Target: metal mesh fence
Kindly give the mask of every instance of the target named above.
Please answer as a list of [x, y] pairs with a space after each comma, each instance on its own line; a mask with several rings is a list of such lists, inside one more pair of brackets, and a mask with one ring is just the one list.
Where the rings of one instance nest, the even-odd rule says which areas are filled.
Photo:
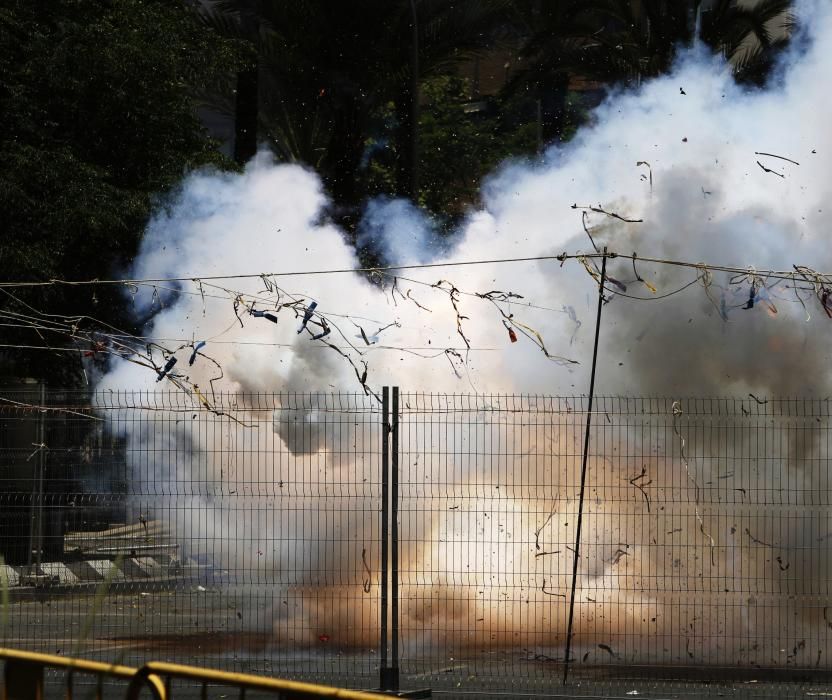
[[[0, 411], [0, 552], [5, 558], [0, 584], [6, 591], [0, 625], [4, 645], [140, 664], [152, 658], [369, 687], [377, 683], [380, 663], [382, 470], [385, 432], [395, 430], [399, 448], [391, 461], [398, 481], [398, 640], [402, 685], [460, 689], [545, 689], [560, 682], [564, 659], [586, 409], [586, 398], [400, 394], [398, 424], [385, 427], [380, 403], [362, 394], [217, 394], [208, 410], [195, 398], [179, 393], [81, 394], [29, 391], [5, 394]], [[570, 671], [576, 683], [630, 675], [730, 679], [800, 671], [804, 678], [827, 678], [832, 667], [830, 590], [832, 526], [829, 506], [830, 406], [818, 400], [596, 398], [590, 437], [582, 539], [579, 547]]]
[[360, 683], [377, 674], [380, 462], [380, 407], [362, 394], [215, 395], [210, 413], [197, 400], [178, 393], [81, 395], [51, 393], [45, 411], [18, 404], [41, 404], [37, 396], [8, 395], [0, 414], [0, 492], [9, 600], [4, 617], [2, 640], [19, 648], [88, 656], [138, 665], [149, 658], [298, 677], [312, 674]]
[[[597, 398], [591, 428], [582, 540], [579, 549], [571, 671], [576, 680], [638, 672], [647, 677], [718, 677], [729, 666], [728, 677], [756, 678], [793, 669], [829, 669], [832, 627], [829, 496], [830, 408], [827, 401], [792, 400], [766, 401], [750, 397], [744, 400]], [[461, 683], [521, 679], [528, 684], [559, 679], [565, 650], [587, 399], [526, 396], [461, 396], [403, 394], [401, 401], [402, 639], [404, 672], [440, 681], [449, 673]]]

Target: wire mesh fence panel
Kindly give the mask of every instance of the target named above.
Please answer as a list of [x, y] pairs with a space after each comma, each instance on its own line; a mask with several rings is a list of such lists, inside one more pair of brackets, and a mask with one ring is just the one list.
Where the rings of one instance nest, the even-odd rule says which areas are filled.
[[362, 394], [216, 394], [207, 407], [200, 396], [179, 392], [78, 394], [31, 389], [2, 393], [0, 412], [1, 643], [22, 648], [137, 664], [156, 659], [368, 687], [376, 685], [381, 664], [382, 467], [387, 430], [397, 434], [399, 557], [399, 665], [402, 685], [450, 690], [550, 690], [563, 676], [575, 552], [578, 556], [569, 672], [577, 684], [648, 677], [732, 679], [798, 670], [810, 679], [832, 674], [830, 567], [830, 411], [827, 402], [809, 400], [596, 398], [591, 424], [581, 542], [576, 550], [576, 525], [587, 406], [586, 398], [401, 393], [398, 418], [384, 428], [381, 403]]
[[[720, 667], [733, 667], [730, 678], [745, 669], [831, 669], [832, 607], [830, 596], [832, 523], [829, 512], [830, 408], [826, 401], [598, 398], [593, 411], [581, 541], [579, 545], [570, 672], [577, 680], [640, 669], [647, 677], [670, 672], [675, 678], [704, 668], [702, 679]], [[484, 682], [520, 686], [554, 682], [562, 677], [574, 558], [581, 462], [586, 416], [586, 398], [402, 394], [401, 404], [402, 668], [405, 675], [464, 686]]]
[[208, 411], [199, 398], [178, 392], [20, 395], [6, 392], [0, 414], [0, 486], [5, 598], [2, 627], [3, 644], [52, 653], [77, 654], [136, 665], [153, 658], [286, 676], [336, 679], [341, 683], [366, 684], [367, 677], [377, 678], [381, 411], [376, 401], [361, 394], [216, 394]]

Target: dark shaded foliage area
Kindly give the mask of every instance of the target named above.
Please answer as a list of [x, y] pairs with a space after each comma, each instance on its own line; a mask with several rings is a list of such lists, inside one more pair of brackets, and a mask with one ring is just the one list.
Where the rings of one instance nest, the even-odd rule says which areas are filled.
[[[186, 5], [159, 0], [55, 0], [45, 3], [22, 0], [3, 3], [0, 14], [0, 203], [5, 229], [0, 241], [0, 279], [9, 280], [85, 279], [112, 276], [130, 262], [154, 203], [192, 168], [208, 165], [228, 167], [196, 117], [191, 87], [218, 85], [238, 57], [235, 45], [204, 26]], [[3, 310], [32, 314], [26, 303], [30, 294], [37, 295], [37, 309], [58, 315], [88, 308], [91, 314], [113, 323], [125, 323], [120, 289], [96, 290], [63, 287], [17, 292], [0, 300]], [[13, 355], [16, 372], [62, 380], [66, 365], [43, 352]], [[5, 343], [42, 344], [50, 338], [7, 326], [2, 334]]]

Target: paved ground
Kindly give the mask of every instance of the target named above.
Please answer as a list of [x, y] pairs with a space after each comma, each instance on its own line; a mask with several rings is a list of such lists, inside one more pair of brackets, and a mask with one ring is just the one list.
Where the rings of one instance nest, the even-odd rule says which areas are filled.
[[[276, 648], [255, 612], [246, 609], [252, 598], [245, 590], [212, 590], [196, 585], [170, 581], [171, 590], [132, 590], [97, 596], [64, 590], [60, 595], [33, 592], [10, 603], [0, 619], [0, 636], [4, 645], [66, 655], [76, 655], [138, 666], [150, 659], [163, 660], [371, 689], [377, 682], [378, 659], [373, 652], [342, 652], [322, 646], [296, 651]], [[450, 659], [440, 664], [403, 663], [402, 686], [406, 688], [432, 688], [434, 696], [448, 698], [652, 698], [683, 699], [703, 697], [794, 698], [832, 697], [832, 678], [792, 671], [776, 674], [753, 669], [709, 669], [706, 676], [685, 669], [617, 667], [575, 667], [568, 687], [561, 686], [562, 665], [545, 657], [530, 658], [517, 652], [491, 652], [482, 655]], [[181, 687], [176, 697], [200, 697], [196, 689]], [[208, 697], [237, 697], [233, 691], [215, 689]], [[57, 677], [51, 678], [52, 697], [60, 697]]]

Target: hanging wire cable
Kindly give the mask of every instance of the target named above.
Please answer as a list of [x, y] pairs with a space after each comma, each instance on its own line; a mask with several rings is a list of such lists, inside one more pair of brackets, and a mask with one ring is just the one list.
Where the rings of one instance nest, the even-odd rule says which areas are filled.
[[[550, 261], [564, 262], [569, 260], [592, 259], [632, 259], [632, 254], [620, 254], [612, 251], [607, 253], [585, 253], [487, 259], [390, 266], [364, 267], [285, 271], [260, 273], [154, 278], [138, 278], [75, 280], [52, 279], [41, 281], [0, 281], [0, 288], [29, 287], [103, 285], [124, 285], [157, 284], [175, 282], [199, 282], [240, 279], [251, 279], [275, 277], [306, 276], [354, 273], [382, 273], [399, 271], [516, 263]], [[639, 262], [695, 269], [706, 268], [713, 271], [743, 275], [749, 272], [749, 266], [733, 266], [646, 256], [638, 254]], [[794, 279], [797, 268], [790, 270], [772, 270], [757, 269], [755, 273], [774, 279]], [[832, 282], [832, 273], [815, 273], [826, 281]]]

